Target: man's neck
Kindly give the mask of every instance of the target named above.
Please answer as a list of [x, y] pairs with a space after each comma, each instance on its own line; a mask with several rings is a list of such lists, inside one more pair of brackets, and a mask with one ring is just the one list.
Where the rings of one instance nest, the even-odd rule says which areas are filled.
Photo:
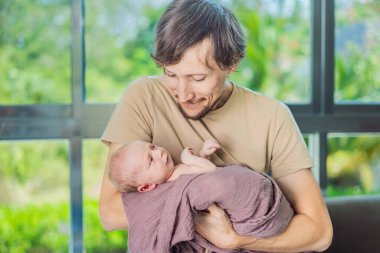
[[234, 88], [232, 83], [226, 80], [225, 83], [224, 89], [221, 95], [217, 101], [214, 104], [211, 108], [211, 110], [215, 110], [221, 108], [227, 102], [231, 95]]

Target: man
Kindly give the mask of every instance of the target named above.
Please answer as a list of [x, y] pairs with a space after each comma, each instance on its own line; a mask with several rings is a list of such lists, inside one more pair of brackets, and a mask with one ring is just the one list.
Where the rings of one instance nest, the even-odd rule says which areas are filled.
[[[164, 69], [164, 77], [151, 77], [138, 80], [129, 86], [116, 108], [101, 139], [109, 145], [109, 157], [122, 145], [135, 140], [143, 140], [165, 147], [172, 155], [175, 163], [179, 163], [181, 150], [187, 146], [194, 147], [198, 153], [204, 140], [211, 138], [218, 140], [221, 147], [210, 159], [217, 165], [228, 163], [245, 163], [256, 170], [271, 173], [294, 209], [296, 214], [285, 231], [277, 236], [269, 238], [257, 238], [237, 235], [224, 211], [215, 205], [209, 207], [209, 213], [198, 213], [195, 218], [196, 231], [218, 247], [229, 249], [246, 249], [271, 252], [322, 251], [330, 245], [332, 237], [332, 228], [329, 216], [318, 186], [311, 173], [312, 162], [297, 126], [290, 112], [286, 106], [275, 100], [245, 89], [227, 80], [228, 75], [235, 70], [239, 62], [244, 56], [245, 44], [244, 37], [237, 21], [231, 12], [219, 5], [202, 0], [179, 0], [171, 3], [157, 24], [155, 51], [152, 58]], [[106, 176], [104, 175], [100, 200], [100, 213], [103, 225], [108, 230], [128, 228], [128, 223], [124, 211], [120, 193], [114, 189]]]

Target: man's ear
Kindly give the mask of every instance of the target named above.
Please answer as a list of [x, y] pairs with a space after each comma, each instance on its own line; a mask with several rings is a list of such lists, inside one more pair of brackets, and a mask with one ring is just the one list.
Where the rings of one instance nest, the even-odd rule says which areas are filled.
[[144, 184], [139, 186], [138, 185], [138, 189], [137, 187], [138, 192], [146, 192], [154, 189], [157, 185], [158, 184]]
[[238, 63], [237, 63], [233, 65], [229, 68], [228, 73], [229, 75], [232, 71], [233, 72], [237, 69], [238, 65]]

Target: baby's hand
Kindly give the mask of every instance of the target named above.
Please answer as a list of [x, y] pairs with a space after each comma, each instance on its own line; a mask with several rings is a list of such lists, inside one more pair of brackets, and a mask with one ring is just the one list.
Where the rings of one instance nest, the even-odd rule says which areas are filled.
[[199, 154], [200, 156], [205, 158], [209, 158], [210, 155], [213, 154], [216, 150], [220, 148], [220, 146], [218, 142], [214, 139], [206, 139], [204, 143], [202, 148]]
[[182, 151], [181, 156], [181, 162], [187, 165], [192, 165], [194, 163], [194, 159], [196, 158], [193, 152], [193, 149], [191, 148], [186, 148]]

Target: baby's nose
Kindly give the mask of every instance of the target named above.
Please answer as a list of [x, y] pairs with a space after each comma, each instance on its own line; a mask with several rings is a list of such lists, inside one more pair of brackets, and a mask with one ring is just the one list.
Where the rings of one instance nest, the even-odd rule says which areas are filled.
[[154, 150], [156, 157], [161, 158], [163, 153], [161, 149], [158, 149]]

